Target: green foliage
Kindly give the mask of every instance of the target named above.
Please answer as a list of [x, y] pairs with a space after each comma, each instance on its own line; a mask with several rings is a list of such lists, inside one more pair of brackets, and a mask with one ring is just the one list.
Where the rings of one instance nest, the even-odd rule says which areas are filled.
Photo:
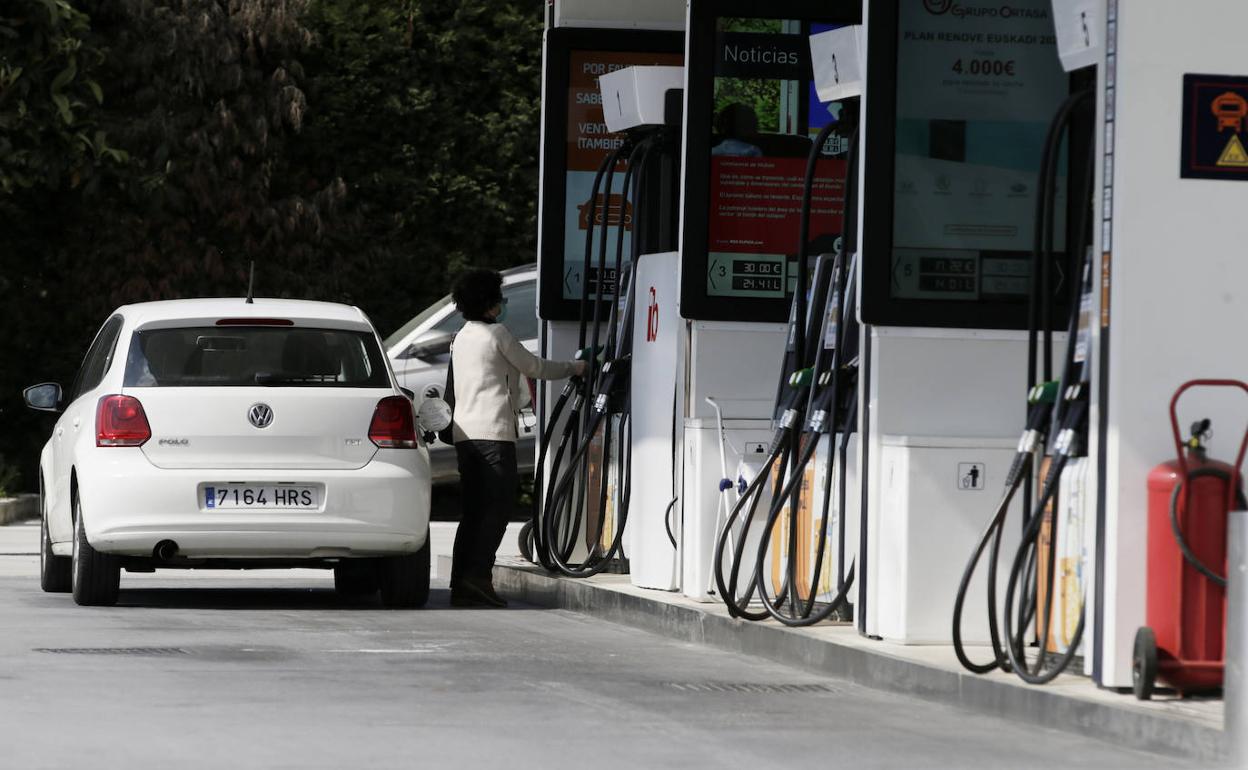
[[452, 273], [470, 263], [502, 267], [534, 260], [541, 24], [540, 6], [518, 0], [409, 0], [363, 3], [352, 0], [6, 0], [0, 11], [0, 329], [0, 421], [0, 450], [19, 460], [28, 487], [54, 418], [22, 408], [20, 388], [38, 381], [69, 383], [95, 331], [114, 307], [128, 302], [198, 296], [242, 296], [250, 260], [257, 264], [257, 294], [359, 304], [385, 335], [444, 293]]
[[[469, 264], [503, 267], [532, 261], [535, 253], [541, 18], [530, 3], [507, 0], [411, 0], [401, 3], [359, 3], [348, 0], [313, 0], [307, 22], [319, 38], [307, 61], [311, 111], [297, 150], [298, 166], [314, 180], [337, 175], [348, 183], [343, 226], [330, 234], [334, 251], [351, 256], [342, 262], [344, 291], [368, 311], [384, 335], [448, 291], [449, 276]], [[346, 287], [368, 287], [361, 294]]]
[[4, 199], [19, 190], [37, 187], [76, 187], [92, 179], [96, 165], [101, 162], [125, 162], [125, 153], [110, 145], [106, 132], [96, 129], [96, 109], [103, 101], [103, 90], [95, 78], [103, 54], [88, 40], [91, 29], [88, 17], [65, 0], [10, 0], [0, 11], [0, 214], [6, 211]]

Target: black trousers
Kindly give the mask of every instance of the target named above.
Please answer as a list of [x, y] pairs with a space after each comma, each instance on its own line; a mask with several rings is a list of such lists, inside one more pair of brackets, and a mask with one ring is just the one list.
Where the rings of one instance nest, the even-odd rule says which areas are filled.
[[455, 587], [462, 579], [490, 581], [496, 552], [501, 543], [514, 508], [518, 484], [516, 446], [514, 442], [482, 440], [456, 442], [462, 504], [461, 520], [454, 540], [451, 586]]

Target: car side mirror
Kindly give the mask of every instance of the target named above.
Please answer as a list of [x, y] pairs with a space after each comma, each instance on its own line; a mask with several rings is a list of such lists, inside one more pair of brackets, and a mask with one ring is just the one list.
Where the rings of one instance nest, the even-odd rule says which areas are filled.
[[61, 405], [63, 394], [60, 384], [54, 383], [43, 383], [26, 388], [23, 392], [23, 397], [27, 406], [34, 410], [54, 413], [61, 411]]
[[417, 409], [416, 417], [418, 426], [422, 431], [434, 433], [444, 430], [452, 423], [452, 409], [447, 402], [439, 398], [425, 398]]
[[414, 358], [431, 363], [437, 363], [439, 358], [447, 356], [450, 352], [452, 342], [455, 334], [447, 334], [415, 342], [406, 349], [400, 357], [404, 359], [410, 359]]

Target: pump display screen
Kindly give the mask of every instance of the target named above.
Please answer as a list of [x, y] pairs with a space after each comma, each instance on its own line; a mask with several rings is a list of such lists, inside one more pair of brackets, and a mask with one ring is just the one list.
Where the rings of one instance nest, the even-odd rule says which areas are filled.
[[[1069, 79], [1059, 63], [1049, 0], [1018, 0], [971, 14], [972, 6], [902, 0], [872, 19], [870, 48], [878, 53], [868, 65], [868, 93], [888, 95], [891, 111], [875, 108], [866, 120], [872, 140], [886, 132], [891, 140], [885, 163], [879, 143], [869, 157], [865, 216], [878, 224], [864, 228], [864, 320], [905, 325], [1013, 326], [1030, 293], [1040, 165], [1049, 124], [1070, 90]], [[1057, 167], [1053, 251], [1064, 252], [1066, 233], [1068, 148], [1063, 147]], [[979, 314], [969, 308], [956, 319], [921, 302], [995, 306], [993, 313]], [[880, 72], [888, 72], [892, 94], [886, 94]], [[884, 182], [871, 176], [892, 168]], [[891, 210], [887, 226], [877, 216]], [[892, 61], [881, 61], [883, 49]]]
[[[932, 13], [924, 3], [900, 3], [897, 75], [892, 297], [968, 300], [989, 298], [1025, 300], [1030, 288], [1030, 253], [1033, 241], [1038, 172], [1046, 132], [1055, 108], [1068, 93], [1067, 79], [1054, 52], [1055, 38], [1047, 0], [1011, 3], [1009, 15], [961, 16]], [[1058, 180], [1057, 233], [1063, 233], [1065, 176]], [[1060, 234], [1054, 248], [1064, 248]]]
[[[623, 189], [623, 162], [617, 169], [610, 192], [600, 188], [591, 223], [590, 214], [593, 183], [597, 170], [610, 153], [623, 145], [624, 136], [608, 132], [604, 119], [598, 79], [603, 74], [634, 65], [681, 65], [684, 55], [637, 52], [572, 50], [569, 59], [569, 86], [567, 90], [567, 115], [564, 206], [564, 298], [579, 300], [582, 295], [584, 260], [587, 237], [594, 238], [591, 252], [596, 262], [603, 234], [603, 216], [607, 217], [608, 263], [602, 294], [608, 297], [615, 294], [614, 255], [618, 245], [616, 228], [623, 224], [623, 255], [630, 255], [633, 214], [630, 203]], [[596, 263], [588, 270], [589, 292], [596, 297], [599, 278]]]
[[[604, 121], [598, 79], [603, 74], [634, 65], [682, 65], [683, 37], [678, 33], [653, 31], [561, 28], [547, 32], [542, 198], [539, 218], [540, 284], [539, 316], [547, 320], [575, 320], [586, 281], [591, 298], [599, 293], [597, 266], [604, 216], [607, 220], [607, 267], [601, 290], [606, 299], [614, 296], [617, 277], [614, 272], [618, 227], [623, 222], [623, 252], [625, 264], [631, 256], [633, 211], [623, 191], [623, 162], [617, 169], [611, 191], [600, 190], [591, 219], [591, 198], [595, 174], [606, 157], [623, 143], [623, 136], [609, 132]], [[592, 263], [588, 276], [583, 275], [587, 236], [592, 238]]]
[[821, 104], [815, 94], [808, 37], [857, 20], [829, 18], [829, 3], [777, 3], [765, 9], [775, 17], [758, 16], [759, 4], [749, 5], [749, 15], [732, 13], [739, 3], [691, 3], [690, 77], [684, 198], [682, 316], [703, 319], [783, 321], [795, 285], [803, 182], [812, 141], [827, 123], [839, 124], [825, 144], [815, 170], [811, 205], [809, 254], [832, 253], [840, 249], [845, 199], [844, 179], [850, 135], [858, 118], [845, 103]]
[[[711, 131], [707, 294], [711, 296], [747, 296], [780, 298], [792, 291], [795, 273], [803, 183], [812, 137], [840, 112], [841, 104], [823, 105], [811, 97], [811, 70], [808, 38], [813, 32], [824, 31], [795, 20], [720, 17], [717, 31], [713, 121]], [[811, 231], [817, 242], [813, 252], [832, 252], [838, 245], [844, 202], [844, 174], [848, 137], [832, 136], [816, 169], [811, 210]]]
[[[598, 257], [603, 238], [603, 217], [607, 218], [607, 275], [603, 276], [603, 298], [615, 297], [615, 258], [621, 226], [623, 230], [623, 262], [629, 262], [634, 213], [624, 193], [624, 162], [617, 167], [611, 191], [599, 190], [598, 201], [590, 206], [595, 174], [605, 159], [624, 142], [624, 137], [606, 130], [598, 77], [634, 65], [678, 66], [685, 60], [680, 51], [685, 43], [678, 31], [556, 29], [547, 31], [547, 78], [543, 102], [544, 116], [542, 211], [540, 219], [539, 315], [546, 319], [577, 319], [577, 306], [586, 287], [591, 298], [599, 294]], [[593, 237], [592, 266], [585, 277], [585, 239]]]

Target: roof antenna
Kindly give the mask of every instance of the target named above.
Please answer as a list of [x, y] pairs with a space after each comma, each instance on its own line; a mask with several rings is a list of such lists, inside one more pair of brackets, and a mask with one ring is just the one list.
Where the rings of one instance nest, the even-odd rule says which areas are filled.
[[254, 288], [255, 266], [254, 259], [250, 263], [250, 274], [247, 295], [245, 301], [248, 304], [254, 304]]

